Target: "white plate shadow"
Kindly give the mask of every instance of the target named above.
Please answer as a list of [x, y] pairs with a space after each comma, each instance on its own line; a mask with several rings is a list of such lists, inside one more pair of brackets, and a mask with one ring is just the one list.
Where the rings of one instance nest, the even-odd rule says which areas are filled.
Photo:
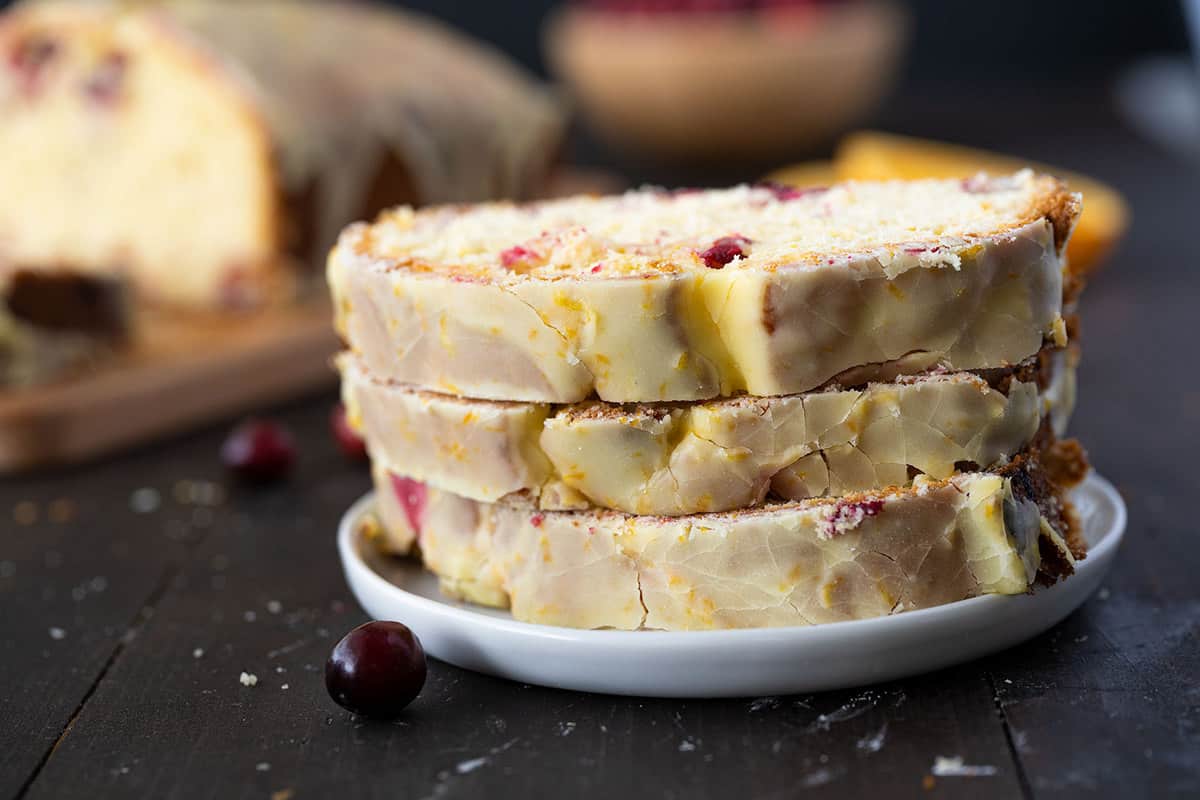
[[373, 618], [399, 620], [414, 630], [429, 655], [457, 666], [526, 683], [591, 692], [658, 697], [743, 697], [811, 692], [853, 687], [901, 678], [957, 664], [1010, 647], [1047, 630], [1080, 606], [1098, 587], [1112, 565], [1126, 526], [1127, 508], [1112, 484], [1094, 472], [1073, 493], [1090, 551], [1069, 579], [1018, 597], [989, 595], [881, 618], [799, 627], [684, 632], [583, 630], [515, 622], [507, 612], [454, 601], [439, 594], [436, 578], [411, 561], [364, 557], [357, 541], [358, 520], [372, 508], [373, 493], [360, 498], [344, 515], [338, 531], [338, 550], [350, 588], [362, 606]]

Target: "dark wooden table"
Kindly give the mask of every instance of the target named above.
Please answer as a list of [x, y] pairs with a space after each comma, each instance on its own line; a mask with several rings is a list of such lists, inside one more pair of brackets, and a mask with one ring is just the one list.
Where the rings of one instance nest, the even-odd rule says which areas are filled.
[[[226, 425], [87, 467], [4, 482], [0, 492], [0, 797], [308, 798], [355, 797], [786, 798], [809, 790], [820, 796], [1040, 797], [1200, 797], [1200, 545], [1193, 514], [1200, 497], [1200, 373], [1197, 354], [1200, 325], [1200, 175], [1136, 139], [1111, 118], [1103, 95], [1047, 90], [1039, 96], [952, 92], [923, 95], [881, 116], [880, 125], [1015, 151], [1104, 176], [1129, 193], [1137, 218], [1130, 238], [1086, 293], [1081, 401], [1074, 429], [1129, 502], [1131, 523], [1119, 563], [1101, 592], [1056, 629], [1009, 652], [923, 677], [882, 686], [808, 696], [687, 702], [591, 696], [509, 683], [433, 663], [425, 692], [403, 718], [390, 724], [366, 723], [335, 706], [324, 693], [321, 670], [333, 641], [365, 618], [343, 584], [332, 538], [339, 515], [369, 485], [366, 471], [339, 456], [326, 427], [333, 393], [275, 412], [300, 435], [303, 456], [290, 483], [261, 491], [227, 487], [217, 455]], [[939, 755], [994, 768], [988, 776], [933, 778], [930, 770]], [[238, 682], [243, 670], [259, 677], [253, 688]]]

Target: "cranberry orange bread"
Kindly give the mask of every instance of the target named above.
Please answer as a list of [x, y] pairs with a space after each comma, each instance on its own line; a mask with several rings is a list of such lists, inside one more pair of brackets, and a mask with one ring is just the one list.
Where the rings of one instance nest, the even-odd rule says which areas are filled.
[[593, 402], [562, 406], [467, 399], [374, 380], [355, 357], [345, 354], [338, 360], [348, 418], [369, 443], [373, 459], [383, 467], [473, 500], [494, 501], [514, 492], [525, 492], [543, 509], [597, 506], [638, 514], [675, 515], [728, 510], [759, 505], [767, 495], [794, 500], [909, 484], [914, 473], [945, 480], [963, 464], [986, 468], [1009, 460], [1032, 442], [1048, 412], [1049, 391], [1040, 399], [1038, 381], [1053, 385], [1033, 364], [988, 382], [971, 373], [933, 373], [855, 388], [832, 387], [818, 392], [762, 398], [744, 396], [687, 404], [615, 405]]
[[809, 391], [849, 369], [881, 363], [895, 372], [917, 372], [938, 364], [957, 371], [1008, 366], [1034, 355], [1047, 339], [1065, 343], [1062, 309], [1063, 247], [1079, 213], [1079, 200], [1055, 180], [1025, 171], [1007, 177], [842, 184], [813, 192], [767, 186], [676, 192], [646, 189], [612, 197], [582, 197], [525, 205], [502, 203], [386, 212], [374, 223], [349, 226], [330, 255], [328, 273], [343, 338], [375, 377], [453, 394], [487, 399], [569, 403], [595, 396], [610, 402], [686, 401], [743, 393], [766, 396]]
[[529, 195], [538, 188], [561, 135], [561, 116], [554, 102], [502, 57], [420, 17], [348, 3], [188, 0], [166, 3], [66, 2], [23, 3], [0, 18], [0, 186], [21, 188], [0, 198], [0, 268], [61, 268], [129, 274], [141, 294], [156, 300], [196, 307], [260, 302], [294, 285], [295, 267], [319, 263], [342, 225], [391, 204], [460, 201]]
[[1049, 581], [1070, 573], [1075, 559], [1073, 517], [1035, 463], [1020, 458], [998, 473], [962, 473], [944, 481], [925, 481], [912, 488], [769, 506], [742, 511], [680, 517], [635, 516], [603, 511], [542, 511], [518, 502], [480, 503], [375, 469], [380, 529], [374, 529], [386, 547], [403, 550], [416, 540], [426, 566], [438, 575], [445, 593], [487, 605], [509, 607], [517, 620], [575, 627], [678, 630], [811, 624], [885, 615], [990, 593], [1025, 593], [1039, 576]]

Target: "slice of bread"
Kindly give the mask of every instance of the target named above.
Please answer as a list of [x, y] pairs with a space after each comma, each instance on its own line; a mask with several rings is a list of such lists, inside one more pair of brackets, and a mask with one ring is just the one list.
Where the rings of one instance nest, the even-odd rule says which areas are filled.
[[1037, 352], [1047, 337], [1063, 340], [1061, 253], [1079, 211], [1079, 200], [1055, 180], [1025, 171], [1006, 177], [847, 184], [806, 192], [766, 186], [679, 192], [646, 189], [610, 197], [581, 197], [528, 205], [501, 204], [394, 211], [347, 229], [330, 255], [328, 276], [337, 301], [339, 331], [376, 376], [443, 392], [488, 399], [575, 403], [594, 395], [611, 402], [699, 400], [738, 393], [766, 396], [805, 392], [856, 366], [889, 363], [911, 372], [939, 362], [957, 371], [1013, 365]]
[[1039, 392], [1036, 364], [1005, 376], [1002, 391], [970, 373], [935, 373], [884, 383], [767, 398], [742, 397], [685, 404], [609, 404], [598, 402], [564, 405], [476, 400], [435, 393], [374, 379], [357, 358], [345, 353], [338, 360], [348, 418], [367, 440], [374, 460], [386, 468], [476, 501], [492, 501], [523, 491], [544, 509], [598, 506], [636, 514], [679, 515], [742, 508], [761, 504], [768, 494], [795, 500], [910, 484], [913, 473], [948, 479], [962, 463], [986, 467], [1011, 459], [1034, 439], [1047, 410]]
[[603, 511], [542, 511], [522, 502], [480, 503], [375, 468], [377, 508], [382, 529], [369, 525], [385, 548], [404, 549], [416, 542], [426, 566], [440, 577], [443, 592], [483, 604], [510, 608], [514, 619], [569, 627], [679, 630], [812, 624], [885, 615], [990, 593], [1017, 594], [1027, 591], [1039, 575], [1048, 580], [1071, 573], [1073, 563], [1071, 518], [1048, 482], [1040, 478], [1038, 463], [1019, 458], [1001, 473], [967, 473], [917, 487], [772, 506], [745, 511], [677, 517], [635, 516]]
[[540, 188], [561, 134], [561, 114], [552, 99], [502, 56], [420, 16], [353, 3], [204, 0], [151, 3], [56, 1], [19, 4], [0, 18], [0, 184], [9, 189], [0, 200], [0, 267], [76, 269], [127, 274], [149, 299], [185, 306], [244, 306], [285, 297], [296, 287], [296, 271], [314, 278], [341, 227], [391, 205], [532, 196]]

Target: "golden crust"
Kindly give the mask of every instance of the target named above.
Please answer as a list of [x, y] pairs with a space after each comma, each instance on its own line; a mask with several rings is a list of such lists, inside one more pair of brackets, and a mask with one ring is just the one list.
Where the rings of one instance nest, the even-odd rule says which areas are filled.
[[1069, 191], [1066, 184], [1057, 178], [1050, 176], [1039, 176], [1038, 181], [1043, 191], [1032, 201], [1026, 222], [1042, 218], [1048, 219], [1053, 227], [1055, 245], [1059, 255], [1063, 255], [1068, 240], [1077, 223], [1082, 210], [1082, 199], [1080, 194]]
[[1055, 440], [1042, 448], [1042, 461], [1052, 480], [1062, 487], [1073, 488], [1081, 483], [1091, 469], [1085, 450], [1077, 438]]

